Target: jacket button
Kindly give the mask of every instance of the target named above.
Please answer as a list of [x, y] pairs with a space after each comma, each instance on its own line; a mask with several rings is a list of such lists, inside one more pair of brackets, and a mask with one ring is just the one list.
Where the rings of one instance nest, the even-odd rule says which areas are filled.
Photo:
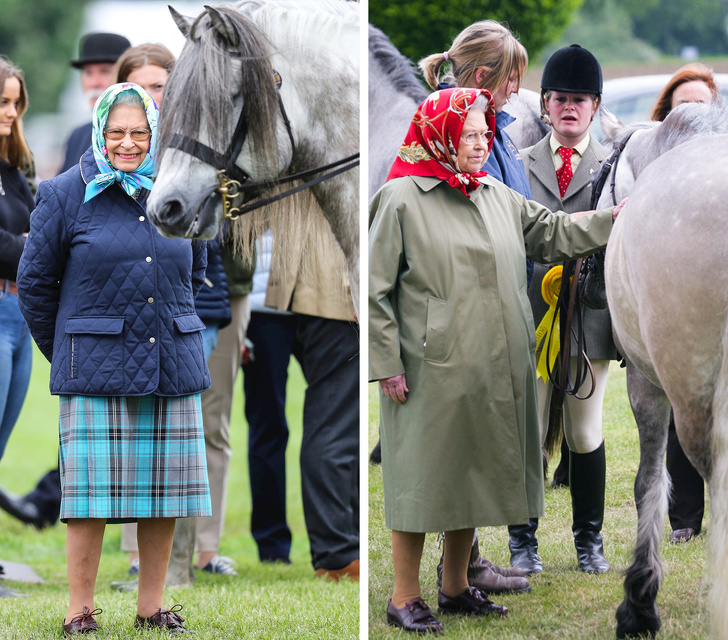
[[150, 343], [154, 344], [156, 341], [154, 337], [150, 337], [149, 340]]
[[150, 303], [150, 304], [154, 302], [154, 301], [153, 297], [149, 297], [148, 299], [148, 303]]
[[147, 258], [146, 256], [146, 262], [148, 263], [152, 262], [152, 258], [148, 256]]
[[145, 219], [145, 217], [143, 216], [139, 216], [139, 221], [143, 222]]

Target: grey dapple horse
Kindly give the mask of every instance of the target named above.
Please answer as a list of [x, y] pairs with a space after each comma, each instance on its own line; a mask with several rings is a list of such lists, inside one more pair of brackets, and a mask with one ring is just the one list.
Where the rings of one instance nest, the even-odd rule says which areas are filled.
[[[661, 624], [655, 601], [663, 574], [659, 551], [670, 483], [664, 464], [669, 416], [672, 405], [679, 440], [691, 462], [709, 483], [713, 516], [710, 531], [711, 562], [714, 574], [710, 597], [712, 627], [716, 638], [728, 638], [728, 270], [724, 268], [728, 245], [728, 124], [724, 108], [687, 104], [673, 111], [662, 124], [634, 125], [616, 132], [613, 121], [605, 128], [621, 142], [633, 130], [617, 168], [614, 197], [619, 200], [630, 191], [630, 197], [613, 230], [606, 253], [606, 286], [615, 337], [620, 351], [626, 358], [628, 394], [639, 430], [641, 458], [635, 485], [635, 497], [638, 513], [638, 532], [633, 561], [625, 574], [625, 597], [617, 612], [617, 637], [656, 634]], [[598, 206], [607, 206], [613, 197], [606, 188]]]
[[[359, 172], [351, 159], [359, 150], [359, 4], [342, 0], [248, 0], [208, 7], [195, 19], [184, 17], [171, 9], [174, 19], [187, 40], [166, 87], [163, 110], [160, 119], [160, 169], [148, 205], [149, 218], [165, 235], [207, 238], [215, 236], [223, 218], [222, 193], [237, 188], [218, 176], [219, 169], [242, 183], [243, 200], [264, 195], [285, 176], [315, 170], [348, 158], [347, 170], [313, 186], [301, 194], [305, 202], [297, 205], [297, 195], [266, 207], [259, 227], [271, 224], [276, 244], [286, 241], [292, 234], [291, 219], [304, 218], [300, 228], [319, 218], [329, 225], [345, 256], [355, 307], [358, 303], [359, 261]], [[247, 225], [250, 214], [231, 226], [241, 247], [253, 250]]]

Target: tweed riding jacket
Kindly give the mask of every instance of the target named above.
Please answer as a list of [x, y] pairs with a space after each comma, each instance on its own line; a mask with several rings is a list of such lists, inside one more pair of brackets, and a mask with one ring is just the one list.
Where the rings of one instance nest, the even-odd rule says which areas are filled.
[[116, 184], [84, 203], [85, 186], [99, 173], [91, 150], [86, 151], [78, 165], [40, 185], [30, 231], [18, 270], [19, 305], [37, 345], [51, 364], [50, 389], [52, 394], [103, 396], [139, 396], [153, 393], [162, 396], [178, 396], [201, 392], [211, 385], [205, 361], [201, 331], [206, 327], [195, 312], [194, 297], [204, 282], [206, 263], [206, 243], [163, 237], [146, 217], [145, 197], [135, 200]]

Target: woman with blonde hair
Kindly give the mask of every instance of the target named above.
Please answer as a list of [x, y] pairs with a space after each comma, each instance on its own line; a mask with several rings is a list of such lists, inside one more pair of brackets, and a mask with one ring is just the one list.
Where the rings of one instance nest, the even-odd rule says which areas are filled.
[[[506, 26], [492, 20], [484, 20], [469, 25], [456, 37], [447, 51], [430, 55], [418, 62], [425, 80], [433, 90], [455, 86], [488, 90], [492, 95], [496, 124], [492, 148], [483, 168], [490, 175], [530, 200], [532, 195], [522, 159], [517, 146], [504, 129], [516, 119], [503, 110], [512, 94], [517, 92], [528, 65], [528, 55], [525, 48]], [[468, 573], [470, 583], [491, 593], [524, 593], [530, 591], [530, 586], [521, 568], [501, 568], [479, 556], [477, 534], [474, 539]], [[527, 282], [530, 282], [533, 272], [533, 262], [526, 260]], [[440, 580], [442, 559], [437, 573]], [[537, 425], [533, 433], [538, 431]]]

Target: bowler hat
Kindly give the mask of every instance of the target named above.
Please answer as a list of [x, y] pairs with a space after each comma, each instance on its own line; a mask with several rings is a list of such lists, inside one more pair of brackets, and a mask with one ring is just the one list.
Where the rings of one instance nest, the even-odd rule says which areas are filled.
[[602, 72], [599, 62], [591, 52], [576, 43], [558, 50], [550, 57], [545, 66], [542, 74], [541, 87], [542, 91], [556, 91], [574, 93], [602, 94]]
[[71, 67], [80, 68], [87, 64], [96, 63], [115, 63], [124, 51], [132, 45], [129, 40], [123, 36], [112, 33], [89, 33], [82, 37], [79, 46], [79, 58], [70, 61]]

